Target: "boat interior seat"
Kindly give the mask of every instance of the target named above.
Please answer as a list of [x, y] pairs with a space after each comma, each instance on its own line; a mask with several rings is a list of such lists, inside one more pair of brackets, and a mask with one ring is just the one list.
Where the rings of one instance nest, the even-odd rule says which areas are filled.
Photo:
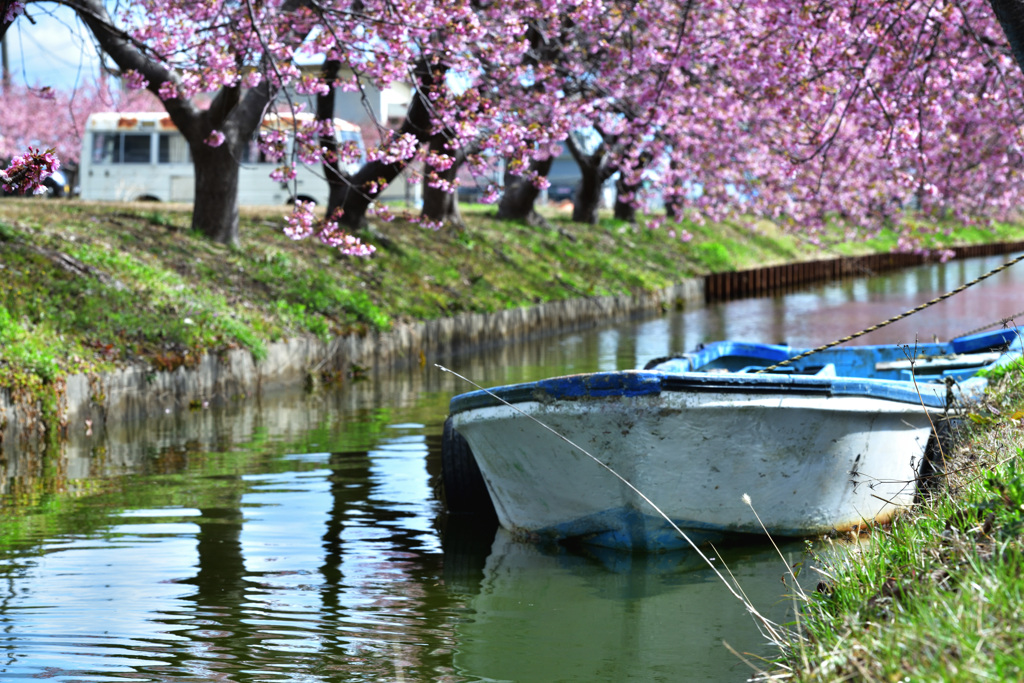
[[823, 366], [822, 366], [820, 370], [813, 375], [817, 377], [830, 378], [837, 377], [837, 375], [835, 364], [829, 363]]
[[960, 337], [951, 340], [950, 345], [955, 353], [962, 354], [990, 351], [1001, 351], [1013, 344], [1022, 344], [1024, 337], [1024, 327], [1010, 327], [999, 330]]
[[958, 382], [969, 378], [977, 374], [978, 370], [982, 368], [985, 364], [977, 364], [979, 365], [948, 369], [944, 369], [938, 372], [916, 372], [912, 369], [904, 369], [899, 371], [899, 379], [903, 381], [913, 381], [931, 383], [943, 383], [948, 379], [952, 379]]
[[[772, 370], [770, 374], [795, 374], [805, 376], [811, 376], [825, 378], [831, 378], [838, 377], [835, 365], [831, 362], [821, 366], [812, 366], [801, 368], [790, 366], [782, 366]], [[749, 365], [739, 370], [740, 373], [757, 373], [763, 371], [766, 366], [762, 365]]]

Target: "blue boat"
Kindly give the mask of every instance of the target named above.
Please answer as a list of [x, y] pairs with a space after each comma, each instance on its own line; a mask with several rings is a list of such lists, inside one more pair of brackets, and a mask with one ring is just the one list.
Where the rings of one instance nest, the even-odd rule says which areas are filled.
[[[474, 482], [476, 467], [501, 526], [519, 537], [555, 540], [575, 538], [597, 545], [648, 552], [687, 547], [676, 525], [698, 542], [734, 532], [802, 536], [848, 530], [889, 520], [896, 511], [913, 503], [919, 481], [939, 454], [940, 437], [965, 403], [978, 399], [987, 385], [985, 371], [1019, 360], [1024, 347], [1020, 327], [956, 338], [948, 343], [838, 347], [800, 356], [808, 350], [778, 345], [725, 341], [711, 343], [681, 356], [654, 360], [641, 370], [572, 375], [466, 393], [453, 398], [443, 448], [446, 495], [453, 512], [482, 494]], [[608, 472], [609, 468], [629, 482], [629, 486]]]

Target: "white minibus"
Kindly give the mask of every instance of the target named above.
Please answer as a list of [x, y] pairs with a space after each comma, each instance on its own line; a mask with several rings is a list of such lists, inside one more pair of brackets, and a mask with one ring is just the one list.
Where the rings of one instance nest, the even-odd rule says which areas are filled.
[[[194, 170], [187, 141], [164, 112], [128, 113], [104, 112], [91, 114], [87, 120], [79, 171], [80, 197], [88, 200], [194, 202]], [[298, 164], [295, 181], [283, 182], [271, 180], [270, 173], [283, 162], [265, 161], [254, 140], [244, 151], [240, 162], [239, 205], [266, 205], [289, 204], [297, 199], [325, 205], [328, 198], [328, 186], [321, 169]], [[334, 119], [340, 145], [353, 140], [364, 150], [360, 128], [346, 121]], [[280, 127], [286, 130], [291, 126], [291, 118], [268, 115], [262, 125]], [[296, 117], [312, 119], [312, 114], [300, 113]], [[346, 170], [353, 172], [358, 169], [354, 166]]]

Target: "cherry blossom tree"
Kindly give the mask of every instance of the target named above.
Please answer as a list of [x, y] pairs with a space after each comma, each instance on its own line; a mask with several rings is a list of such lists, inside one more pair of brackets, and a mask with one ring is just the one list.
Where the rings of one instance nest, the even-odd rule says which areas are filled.
[[[743, 69], [760, 69], [771, 89], [760, 97], [749, 87], [743, 91], [747, 103], [760, 103], [759, 117], [746, 122], [762, 141], [779, 140], [778, 151], [762, 143], [762, 162], [751, 158], [747, 169], [759, 182], [745, 184], [758, 195], [750, 201], [763, 214], [778, 216], [803, 229], [823, 224], [830, 215], [841, 215], [854, 225], [879, 225], [881, 220], [898, 220], [908, 201], [925, 212], [971, 219], [1009, 215], [1016, 208], [1021, 192], [1019, 124], [1022, 77], [1013, 64], [990, 8], [983, 2], [904, 2], [866, 4], [804, 2], [757, 18], [760, 27], [740, 26], [761, 36], [758, 48], [739, 62]], [[779, 164], [780, 152], [790, 164]]]
[[51, 148], [64, 165], [77, 163], [80, 157], [85, 120], [90, 113], [105, 111], [158, 111], [162, 109], [162, 103], [146, 91], [112, 90], [105, 79], [68, 90], [55, 89], [45, 85], [34, 87], [16, 84], [8, 84], [0, 101], [0, 158], [13, 158], [30, 147]]
[[[195, 227], [213, 239], [229, 243], [237, 239], [237, 165], [243, 148], [257, 133], [261, 119], [273, 103], [373, 85], [382, 88], [402, 79], [416, 90], [404, 123], [369, 150], [367, 163], [355, 174], [338, 175], [326, 232], [315, 227], [307, 206], [294, 221], [293, 235], [318, 234], [328, 242], [360, 226], [385, 186], [411, 165], [438, 188], [453, 189], [455, 182], [444, 174], [456, 164], [490, 177], [497, 159], [505, 160], [505, 186], [489, 188], [502, 216], [528, 218], [552, 158], [574, 130], [599, 130], [604, 139], [596, 177], [618, 171], [621, 206], [645, 206], [654, 193], [676, 212], [700, 221], [741, 214], [767, 217], [811, 234], [839, 216], [852, 226], [876, 227], [899, 220], [908, 204], [932, 213], [978, 219], [1007, 216], [1017, 209], [1022, 191], [1020, 124], [1022, 76], [1012, 57], [1021, 53], [1022, 4], [1015, 0], [854, 0], [827, 1], [625, 0], [406, 0], [206, 2], [135, 0], [112, 18], [102, 0], [63, 0], [76, 11], [130, 83], [160, 95], [172, 119], [189, 141], [196, 167]], [[291, 163], [338, 165], [346, 151], [330, 147], [324, 108], [317, 123], [293, 130], [291, 152], [283, 133], [263, 139], [264, 151], [282, 158], [279, 178], [287, 180]], [[337, 66], [318, 75], [300, 71], [298, 58], [324, 60]], [[212, 96], [208, 110], [197, 107], [193, 98], [204, 91]]]
[[[929, 213], [975, 219], [1009, 216], [1018, 206], [1022, 189], [1020, 144], [1021, 72], [1014, 67], [991, 8], [981, 1], [891, 2], [758, 2], [738, 4], [708, 0], [703, 2], [607, 4], [578, 35], [576, 20], [536, 31], [557, 39], [541, 61], [554, 77], [547, 93], [558, 92], [577, 106], [575, 121], [582, 115], [616, 145], [599, 150], [600, 163], [621, 173], [620, 198], [643, 201], [643, 187], [652, 186], [675, 209], [695, 218], [722, 218], [736, 212], [767, 217], [812, 234], [838, 215], [850, 225], [874, 228], [900, 220], [909, 204]], [[1007, 36], [1020, 15], [1000, 15]], [[521, 94], [539, 89], [533, 81]], [[562, 102], [548, 103], [554, 113]]]
[[[195, 194], [192, 227], [214, 241], [231, 244], [238, 238], [238, 169], [243, 152], [256, 133], [268, 107], [287, 82], [299, 75], [292, 58], [296, 47], [313, 27], [307, 10], [288, 0], [254, 5], [247, 3], [210, 3], [137, 1], [123, 6], [115, 20], [102, 0], [65, 0], [92, 33], [102, 50], [120, 68], [129, 87], [145, 88], [160, 97], [173, 123], [188, 141], [195, 169]], [[197, 94], [209, 93], [209, 106], [201, 109], [196, 103]]]
[[[53, 149], [42, 150], [28, 146], [27, 150], [17, 150], [24, 153], [15, 155], [8, 167], [0, 172], [0, 184], [6, 192], [19, 194], [36, 193], [43, 191], [43, 181], [59, 169], [60, 162]], [[6, 35], [7, 30], [19, 15], [24, 13], [25, 2], [18, 0], [0, 0], [0, 40]]]

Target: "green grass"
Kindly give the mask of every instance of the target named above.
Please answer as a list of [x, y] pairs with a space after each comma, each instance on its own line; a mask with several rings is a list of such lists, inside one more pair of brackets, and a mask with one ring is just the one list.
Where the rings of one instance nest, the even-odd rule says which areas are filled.
[[1024, 606], [1024, 458], [1024, 377], [1007, 373], [969, 424], [971, 429], [947, 462], [947, 486], [931, 495], [922, 505], [855, 545], [837, 546], [832, 553], [819, 553], [825, 578], [805, 605], [796, 637], [787, 646], [784, 667], [777, 675], [800, 681], [939, 681], [1024, 680], [1024, 633], [1021, 626], [1021, 611]]
[[48, 345], [40, 345], [39, 340], [47, 336], [47, 331], [33, 328], [27, 329], [16, 321], [6, 307], [0, 305], [0, 346], [4, 349], [3, 353], [12, 367], [17, 367], [24, 372], [37, 377], [44, 382], [51, 382], [56, 378], [60, 365], [54, 352], [60, 350]]
[[[387, 331], [397, 322], [435, 319], [465, 312], [489, 312], [570, 298], [645, 293], [703, 274], [835, 255], [767, 223], [667, 224], [657, 229], [604, 218], [595, 226], [575, 224], [565, 214], [549, 211], [546, 225], [533, 226], [494, 219], [494, 207], [464, 206], [466, 230], [429, 230], [401, 220], [375, 224], [362, 237], [379, 248], [372, 259], [347, 258], [311, 240], [295, 242], [282, 235], [286, 208], [243, 212], [238, 248], [212, 244], [191, 233], [188, 207], [6, 199], [0, 206], [0, 335], [0, 387], [42, 385], [70, 372], [101, 371], [120, 363], [143, 361], [162, 371], [195, 362], [204, 354], [242, 347], [261, 359], [269, 342], [307, 334], [326, 341], [342, 334]], [[1024, 238], [1024, 226], [1002, 226], [997, 234], [973, 229], [958, 231], [975, 241]], [[862, 253], [888, 245], [882, 239], [873, 245], [859, 242], [844, 249]], [[931, 233], [946, 235], [946, 226], [932, 227]]]
[[1009, 375], [1015, 375], [1024, 376], [1024, 358], [1018, 358], [1016, 360], [988, 370], [984, 370], [978, 373], [981, 376], [986, 377], [992, 381], [998, 381]]

